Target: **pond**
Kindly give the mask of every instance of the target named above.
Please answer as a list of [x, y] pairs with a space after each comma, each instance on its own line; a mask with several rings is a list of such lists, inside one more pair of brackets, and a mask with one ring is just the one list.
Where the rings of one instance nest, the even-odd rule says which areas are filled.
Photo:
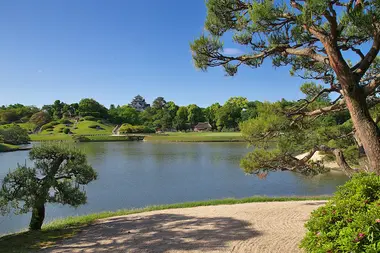
[[[103, 143], [86, 143], [72, 144], [77, 146], [87, 154], [89, 161], [98, 172], [99, 178], [87, 186], [88, 203], [76, 209], [68, 206], [56, 205], [48, 205], [46, 221], [61, 217], [84, 214], [109, 210], [144, 207], [150, 205], [224, 198], [231, 197], [239, 198], [257, 195], [275, 196], [306, 195], [321, 195], [333, 193], [337, 187], [346, 181], [348, 177], [338, 172], [333, 172], [311, 178], [289, 172], [278, 172], [270, 174], [266, 179], [261, 180], [254, 176], [246, 175], [239, 167], [239, 161], [249, 150], [244, 143], [163, 143], [141, 142], [105, 142]], [[14, 169], [18, 163], [23, 164], [32, 164], [28, 160], [28, 151], [7, 153], [0, 153], [0, 180], [4, 177], [10, 169]], [[0, 234], [18, 231], [28, 226], [30, 214], [17, 216], [13, 215], [0, 216]]]

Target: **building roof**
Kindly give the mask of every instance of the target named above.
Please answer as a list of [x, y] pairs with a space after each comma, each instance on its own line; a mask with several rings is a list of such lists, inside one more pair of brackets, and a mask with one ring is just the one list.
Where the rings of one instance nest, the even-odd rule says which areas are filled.
[[194, 128], [201, 129], [208, 129], [213, 127], [207, 122], [201, 122], [197, 124]]

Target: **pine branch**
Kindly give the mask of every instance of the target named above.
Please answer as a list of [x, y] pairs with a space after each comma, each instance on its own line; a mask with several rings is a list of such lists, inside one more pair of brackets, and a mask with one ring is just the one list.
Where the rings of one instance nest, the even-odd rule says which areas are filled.
[[364, 90], [366, 95], [370, 95], [374, 93], [379, 86], [380, 88], [380, 74], [378, 74], [368, 85], [364, 86]]
[[363, 59], [356, 65], [352, 68], [355, 72], [356, 78], [359, 80], [363, 77], [367, 70], [368, 70], [375, 59], [380, 50], [380, 32], [379, 34], [375, 34], [373, 42], [371, 48], [367, 53]]

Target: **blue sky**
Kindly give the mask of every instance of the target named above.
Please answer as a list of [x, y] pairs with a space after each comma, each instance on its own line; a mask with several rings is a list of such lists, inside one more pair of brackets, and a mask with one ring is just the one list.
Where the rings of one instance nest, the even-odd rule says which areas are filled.
[[[211, 69], [206, 73], [196, 70], [192, 62], [189, 43], [202, 33], [206, 12], [204, 0], [147, 0], [143, 1], [121, 0], [38, 0], [33, 1], [8, 0], [0, 2], [0, 104], [20, 103], [39, 106], [53, 103], [57, 98], [67, 103], [77, 102], [82, 98], [91, 97], [108, 106], [112, 104], [128, 104], [135, 95], [140, 94], [149, 102], [159, 95], [180, 105], [194, 103], [204, 107], [214, 102], [224, 103], [230, 96], [244, 96], [251, 100], [263, 100], [274, 101], [282, 98], [297, 99], [301, 97], [298, 87], [302, 80], [289, 76], [287, 68], [274, 69], [269, 62], [259, 69], [254, 70], [243, 68], [236, 77], [226, 77], [221, 69]], [[234, 44], [227, 40], [224, 46], [234, 51]]]

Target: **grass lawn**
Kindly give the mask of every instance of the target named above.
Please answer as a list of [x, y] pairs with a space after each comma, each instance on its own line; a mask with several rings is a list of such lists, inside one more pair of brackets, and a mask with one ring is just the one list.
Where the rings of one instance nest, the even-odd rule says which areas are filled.
[[41, 133], [39, 134], [35, 134], [29, 135], [31, 139], [31, 141], [73, 141], [72, 136], [67, 134], [59, 133]]
[[[81, 135], [88, 135], [103, 134], [107, 134], [111, 135], [113, 130], [114, 126], [110, 124], [107, 124], [99, 123], [95, 121], [79, 121], [77, 125], [78, 129], [71, 129], [71, 130], [74, 134]], [[101, 129], [90, 128], [91, 125], [98, 125]]]
[[169, 133], [150, 135], [145, 138], [148, 141], [159, 141], [182, 142], [243, 142], [245, 141], [242, 136], [240, 132], [190, 132], [188, 133], [176, 132]]
[[188, 208], [200, 206], [223, 205], [228, 205], [245, 203], [262, 202], [285, 201], [319, 200], [325, 200], [329, 199], [329, 196], [308, 197], [263, 197], [258, 196], [240, 199], [235, 199], [231, 198], [227, 199], [214, 200], [164, 205], [153, 206], [139, 209], [126, 210], [122, 210], [114, 212], [105, 212], [73, 217], [69, 217], [57, 220], [43, 226], [42, 230], [30, 232], [30, 231], [7, 235], [0, 237], [0, 248], [2, 253], [19, 253], [34, 252], [42, 248], [54, 245], [57, 241], [74, 236], [78, 232], [84, 227], [92, 223], [98, 219], [111, 217], [115, 216], [126, 215], [145, 212], [159, 210], [183, 208]]

